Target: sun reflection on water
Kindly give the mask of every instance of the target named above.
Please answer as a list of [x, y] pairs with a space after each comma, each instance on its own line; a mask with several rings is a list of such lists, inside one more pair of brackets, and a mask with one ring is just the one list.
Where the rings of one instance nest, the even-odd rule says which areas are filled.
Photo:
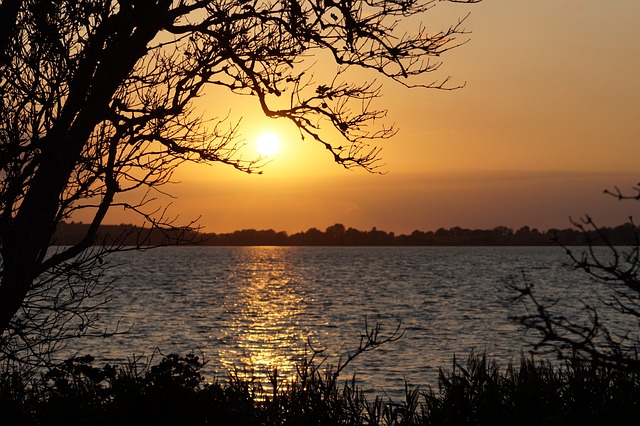
[[255, 378], [264, 383], [274, 368], [278, 367], [278, 376], [285, 380], [290, 379], [294, 376], [296, 363], [303, 356], [305, 337], [300, 326], [300, 318], [306, 307], [304, 296], [297, 287], [295, 277], [287, 266], [287, 259], [281, 254], [274, 256], [272, 247], [246, 248], [243, 258], [243, 264], [236, 269], [234, 296], [225, 300], [225, 312], [228, 317], [229, 326], [225, 333], [225, 343], [219, 347], [219, 359], [230, 371], [239, 365], [249, 366], [249, 371], [238, 372]]

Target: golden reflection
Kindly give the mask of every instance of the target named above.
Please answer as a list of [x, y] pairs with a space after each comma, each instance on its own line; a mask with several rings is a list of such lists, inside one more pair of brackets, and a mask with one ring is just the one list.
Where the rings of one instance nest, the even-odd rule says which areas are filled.
[[239, 373], [259, 380], [263, 385], [267, 383], [269, 375], [277, 368], [278, 378], [286, 381], [294, 377], [296, 363], [302, 355], [306, 338], [299, 326], [299, 319], [305, 309], [304, 299], [297, 287], [295, 276], [287, 266], [285, 248], [273, 247], [248, 247], [242, 249], [242, 260], [233, 272], [236, 288], [232, 289], [225, 303], [225, 311], [229, 317], [230, 328], [225, 330], [226, 338], [224, 344], [220, 348], [219, 359], [231, 372], [235, 368], [240, 369]]

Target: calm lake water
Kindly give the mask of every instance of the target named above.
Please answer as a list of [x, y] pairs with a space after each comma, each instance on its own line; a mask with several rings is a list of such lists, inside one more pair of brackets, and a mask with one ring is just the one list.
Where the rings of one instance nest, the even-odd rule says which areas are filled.
[[570, 270], [564, 250], [556, 247], [175, 247], [114, 255], [112, 261], [124, 264], [111, 272], [125, 275], [116, 285], [111, 304], [100, 313], [100, 327], [110, 327], [118, 321], [133, 328], [126, 335], [86, 341], [79, 351], [93, 353], [102, 361], [121, 361], [133, 355], [150, 355], [157, 347], [165, 354], [201, 351], [210, 362], [207, 373], [224, 377], [234, 367], [252, 369], [261, 378], [272, 368], [278, 366], [280, 375], [291, 374], [308, 341], [316, 348], [323, 348], [332, 363], [358, 346], [366, 317], [370, 325], [381, 323], [383, 335], [394, 331], [400, 321], [405, 334], [402, 339], [361, 356], [343, 378], [355, 372], [365, 390], [379, 394], [384, 391], [393, 396], [404, 388], [405, 379], [412, 385], [434, 384], [439, 366], [450, 366], [454, 354], [465, 359], [470, 351], [486, 352], [502, 363], [518, 359], [522, 351], [527, 352], [534, 337], [525, 333], [508, 318], [523, 312], [521, 306], [510, 303], [508, 291], [503, 280], [524, 271], [537, 288], [564, 298], [568, 309], [577, 309], [579, 299], [594, 296], [593, 286], [583, 274]]

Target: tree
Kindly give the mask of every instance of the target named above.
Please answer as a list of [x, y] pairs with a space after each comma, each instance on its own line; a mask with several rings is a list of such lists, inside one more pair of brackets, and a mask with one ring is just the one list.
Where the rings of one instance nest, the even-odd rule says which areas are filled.
[[330, 242], [336, 242], [341, 241], [344, 237], [346, 230], [345, 225], [337, 223], [333, 225], [326, 228], [325, 234], [328, 238]]
[[[224, 118], [206, 118], [197, 109], [193, 101], [207, 91], [249, 96], [256, 100], [266, 117], [288, 119], [297, 125], [301, 135], [322, 144], [338, 164], [374, 171], [379, 165], [379, 148], [371, 143], [394, 136], [396, 129], [377, 125], [386, 113], [371, 106], [381, 92], [375, 81], [352, 83], [346, 80], [349, 69], [360, 68], [407, 86], [448, 89], [448, 79], [425, 84], [419, 77], [438, 68], [435, 58], [459, 44], [455, 37], [464, 33], [461, 20], [445, 30], [430, 33], [423, 27], [402, 34], [400, 22], [423, 14], [437, 4], [435, 0], [334, 1], [330, 0], [63, 0], [55, 2], [40, 0], [1, 0], [0, 5], [0, 209], [0, 346], [5, 356], [23, 360], [32, 355], [39, 362], [70, 335], [83, 334], [92, 326], [92, 305], [86, 301], [97, 292], [104, 296], [97, 271], [106, 253], [119, 247], [90, 250], [99, 238], [98, 229], [110, 207], [127, 208], [143, 216], [152, 227], [173, 227], [162, 210], [154, 210], [148, 201], [170, 180], [174, 169], [184, 162], [222, 163], [245, 173], [260, 172], [260, 159], [246, 160], [239, 156], [239, 123]], [[91, 212], [92, 219], [83, 240], [72, 247], [50, 249], [56, 226], [79, 210]], [[328, 78], [315, 77], [309, 59], [314, 53], [333, 60], [337, 72]], [[146, 188], [146, 194], [136, 203], [122, 196]], [[474, 3], [480, 0], [450, 0], [454, 3]]]
[[[585, 273], [590, 282], [606, 290], [606, 296], [600, 296], [598, 306], [582, 299], [582, 313], [573, 316], [557, 308], [558, 298], [541, 295], [525, 277], [519, 281], [512, 280], [509, 285], [517, 294], [514, 300], [522, 301], [528, 312], [514, 318], [527, 329], [535, 331], [538, 337], [534, 349], [541, 353], [554, 353], [561, 359], [587, 360], [601, 366], [627, 371], [640, 372], [640, 359], [637, 354], [640, 347], [640, 331], [637, 327], [640, 319], [640, 230], [631, 217], [628, 226], [616, 228], [618, 233], [612, 233], [598, 226], [591, 217], [587, 216], [581, 220], [572, 222], [587, 241], [587, 248], [580, 253], [558, 241], [565, 250], [574, 268]], [[613, 191], [604, 191], [622, 200], [634, 199], [640, 201], [640, 185], [634, 188], [635, 194], [626, 196], [617, 188]], [[619, 241], [635, 241], [632, 245], [624, 247], [617, 245]], [[621, 229], [634, 236], [620, 235]]]

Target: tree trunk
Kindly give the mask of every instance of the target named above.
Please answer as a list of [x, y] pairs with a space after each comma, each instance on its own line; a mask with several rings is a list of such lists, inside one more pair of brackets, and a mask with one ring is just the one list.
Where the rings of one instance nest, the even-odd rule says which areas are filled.
[[56, 219], [62, 196], [75, 167], [81, 159], [82, 151], [96, 125], [108, 116], [108, 107], [114, 93], [132, 70], [137, 62], [147, 51], [147, 45], [163, 27], [170, 2], [162, 1], [167, 6], [159, 12], [154, 8], [155, 14], [132, 13], [125, 10], [103, 23], [104, 28], [98, 29], [87, 45], [86, 50], [90, 50], [79, 64], [75, 79], [70, 84], [69, 95], [58, 120], [42, 142], [43, 149], [38, 160], [39, 166], [9, 229], [3, 236], [1, 251], [3, 266], [0, 287], [0, 336], [4, 333], [23, 302], [38, 275], [42, 273], [41, 266], [56, 226]]

